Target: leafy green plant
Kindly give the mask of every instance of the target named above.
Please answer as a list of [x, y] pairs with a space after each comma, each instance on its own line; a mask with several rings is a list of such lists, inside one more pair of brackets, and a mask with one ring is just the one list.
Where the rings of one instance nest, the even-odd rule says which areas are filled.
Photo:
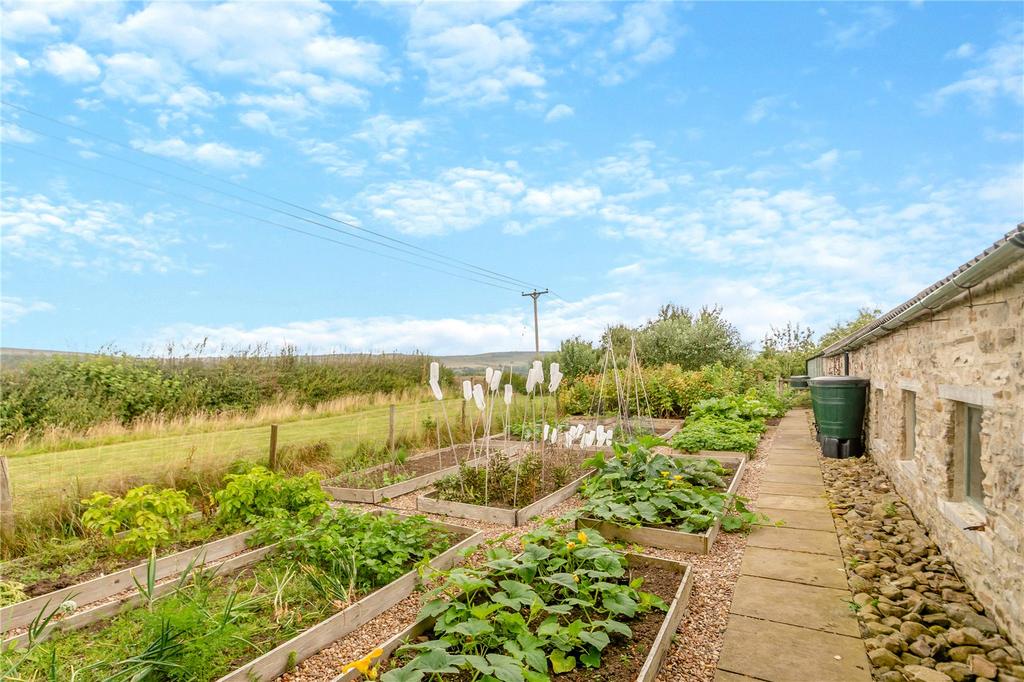
[[688, 419], [682, 428], [671, 440], [671, 444], [675, 449], [686, 452], [696, 452], [702, 450], [721, 451], [725, 450], [752, 453], [756, 450], [765, 423], [761, 420], [756, 422], [743, 420], [732, 420], [715, 415], [711, 415], [695, 420]]
[[0, 580], [0, 607], [7, 606], [25, 600], [27, 596], [24, 591], [24, 585], [16, 581], [10, 580]]
[[390, 512], [378, 515], [357, 513], [344, 507], [329, 510], [313, 523], [285, 517], [268, 518], [258, 524], [253, 541], [260, 544], [281, 542], [279, 553], [293, 562], [315, 569], [313, 575], [330, 574], [361, 590], [369, 589], [391, 582], [409, 570], [409, 566], [437, 554], [452, 543], [450, 536], [422, 516], [402, 517]]
[[185, 493], [174, 489], [157, 490], [152, 484], [128, 490], [122, 498], [99, 492], [82, 501], [85, 509], [82, 515], [82, 524], [86, 529], [100, 532], [110, 538], [122, 533], [115, 545], [116, 550], [123, 553], [144, 551], [149, 550], [169, 541], [173, 531], [180, 530], [188, 514], [192, 513], [193, 509]]
[[218, 517], [224, 521], [241, 521], [252, 523], [264, 517], [281, 516], [293, 516], [299, 521], [308, 521], [326, 511], [328, 495], [321, 489], [318, 474], [314, 472], [298, 477], [284, 477], [265, 468], [257, 466], [242, 474], [229, 474], [223, 489], [214, 493], [213, 497], [218, 505]]
[[586, 530], [563, 535], [548, 526], [523, 537], [523, 552], [517, 556], [500, 546], [489, 550], [486, 563], [480, 568], [458, 567], [446, 573], [444, 582], [430, 592], [418, 618], [432, 621], [429, 640], [407, 643], [396, 652], [395, 668], [383, 674], [381, 682], [416, 682], [448, 673], [469, 679], [498, 680], [505, 682], [541, 682], [579, 667], [599, 668], [603, 653], [612, 642], [633, 636], [628, 622], [654, 610], [668, 610], [664, 601], [655, 595], [641, 591], [642, 579], [628, 579], [625, 555], [614, 550], [594, 531]]
[[714, 459], [670, 457], [651, 453], [648, 440], [625, 445], [613, 444], [615, 456], [606, 460], [601, 452], [588, 462], [597, 469], [597, 475], [584, 483], [581, 492], [586, 501], [581, 511], [584, 515], [624, 525], [640, 525], [672, 528], [685, 532], [703, 532], [721, 518], [723, 531], [732, 532], [742, 530], [761, 518], [746, 507], [743, 499], [726, 493], [723, 478], [728, 472]]

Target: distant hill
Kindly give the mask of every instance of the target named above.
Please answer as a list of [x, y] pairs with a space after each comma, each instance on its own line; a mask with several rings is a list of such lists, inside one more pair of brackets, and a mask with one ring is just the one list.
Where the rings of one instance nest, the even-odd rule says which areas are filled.
[[[511, 363], [515, 373], [526, 375], [529, 364], [537, 357], [533, 351], [509, 351], [507, 352], [495, 352], [472, 355], [437, 356], [438, 360], [457, 374], [481, 374], [488, 366], [495, 368], [506, 367]], [[542, 351], [541, 356], [548, 354], [553, 351]]]
[[[487, 367], [506, 367], [511, 363], [516, 373], [525, 374], [530, 363], [535, 357], [535, 353], [531, 351], [507, 351], [465, 355], [434, 356], [440, 362], [457, 374], [482, 374]], [[98, 355], [94, 353], [75, 352], [33, 349], [9, 348], [0, 348], [0, 367], [7, 369], [19, 368], [36, 361], [43, 360], [55, 356], [70, 358], [86, 358]], [[346, 358], [353, 357], [358, 354], [306, 355], [311, 361], [328, 362], [343, 362]], [[207, 358], [206, 361], [215, 362], [217, 358]], [[553, 351], [542, 351], [542, 356]]]

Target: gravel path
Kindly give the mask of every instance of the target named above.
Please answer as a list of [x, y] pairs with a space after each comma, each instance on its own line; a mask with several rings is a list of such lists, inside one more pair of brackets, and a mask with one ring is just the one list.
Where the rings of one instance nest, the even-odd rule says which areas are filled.
[[[644, 549], [647, 554], [689, 563], [693, 569], [694, 583], [687, 615], [682, 621], [657, 678], [658, 682], [712, 682], [721, 649], [734, 587], [738, 577], [746, 540], [746, 535], [720, 533], [709, 556], [652, 548]], [[338, 640], [278, 679], [287, 682], [320, 682], [333, 679], [347, 662], [361, 657], [414, 622], [420, 606], [420, 593], [415, 593], [354, 632]], [[517, 528], [428, 514], [427, 518], [484, 531], [489, 541], [506, 535], [505, 545], [510, 549], [518, 549], [520, 537], [538, 527], [539, 521]], [[766, 461], [764, 456], [774, 439], [775, 429], [771, 427], [759, 445], [757, 456], [749, 462], [738, 494], [751, 499], [757, 498]], [[385, 507], [399, 511], [415, 512], [416, 497], [430, 492], [433, 488], [425, 488], [390, 501]], [[580, 506], [580, 498], [574, 497], [551, 510], [546, 516], [557, 517]], [[352, 504], [354, 508], [375, 506]]]

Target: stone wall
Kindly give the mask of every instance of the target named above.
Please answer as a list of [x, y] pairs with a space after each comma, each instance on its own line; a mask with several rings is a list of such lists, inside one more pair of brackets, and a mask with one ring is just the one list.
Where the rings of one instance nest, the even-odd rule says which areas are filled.
[[[890, 478], [972, 590], [1017, 643], [1024, 643], [1024, 260], [960, 296], [943, 309], [850, 352], [850, 374], [870, 379], [867, 433], [868, 452]], [[984, 509], [962, 499], [960, 479], [962, 462], [958, 411], [964, 402], [982, 406], [981, 461], [983, 473]], [[913, 400], [916, 413], [915, 446], [912, 454], [907, 452], [904, 427], [907, 400]], [[828, 374], [842, 374], [842, 355], [825, 359]]]

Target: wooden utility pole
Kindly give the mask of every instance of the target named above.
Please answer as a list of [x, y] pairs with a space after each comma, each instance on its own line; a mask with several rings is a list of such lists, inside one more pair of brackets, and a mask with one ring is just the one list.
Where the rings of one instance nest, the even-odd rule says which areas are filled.
[[8, 530], [13, 528], [13, 504], [10, 489], [7, 456], [0, 456], [0, 529]]
[[269, 468], [272, 470], [276, 470], [278, 465], [277, 460], [277, 450], [278, 428], [278, 424], [272, 424], [270, 434], [269, 461]]
[[548, 288], [542, 291], [534, 290], [531, 292], [525, 292], [521, 295], [525, 297], [529, 295], [533, 300], [534, 326], [535, 336], [535, 352], [539, 355], [540, 351], [539, 342], [538, 306], [538, 298], [542, 295], [549, 294]]
[[390, 451], [393, 453], [395, 449], [395, 405], [389, 405], [389, 432], [388, 439]]

